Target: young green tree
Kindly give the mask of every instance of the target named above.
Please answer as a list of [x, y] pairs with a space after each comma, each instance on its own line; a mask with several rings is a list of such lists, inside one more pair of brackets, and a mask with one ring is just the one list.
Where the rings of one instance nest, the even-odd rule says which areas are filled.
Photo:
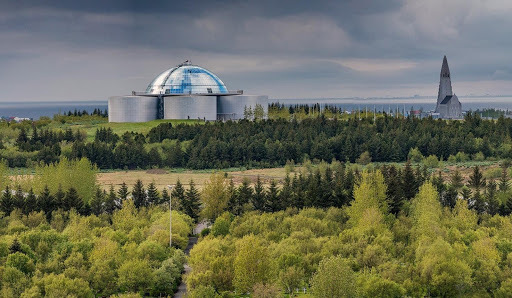
[[201, 211], [201, 216], [209, 221], [214, 222], [216, 218], [226, 210], [229, 197], [227, 191], [227, 184], [224, 177], [223, 173], [213, 173], [210, 178], [205, 184], [202, 191], [201, 195], [201, 199], [203, 207]]
[[383, 214], [388, 214], [388, 205], [386, 199], [386, 192], [387, 188], [384, 182], [384, 177], [380, 171], [370, 172], [365, 170], [363, 171], [359, 182], [354, 188], [354, 199], [347, 211], [350, 218], [349, 221], [353, 226], [357, 225], [364, 215], [367, 209], [374, 209], [379, 211]]
[[315, 297], [320, 297], [324, 298], [331, 297], [356, 297], [355, 274], [353, 270], [352, 270], [348, 261], [340, 256], [336, 257], [331, 257], [323, 259], [320, 263], [317, 271], [311, 280], [311, 289]]
[[236, 254], [234, 262], [234, 273], [233, 284], [236, 290], [241, 293], [251, 292], [253, 286], [259, 283], [265, 283], [270, 280], [271, 266], [267, 245], [263, 240], [256, 236], [252, 235], [248, 235], [239, 240], [236, 244]]

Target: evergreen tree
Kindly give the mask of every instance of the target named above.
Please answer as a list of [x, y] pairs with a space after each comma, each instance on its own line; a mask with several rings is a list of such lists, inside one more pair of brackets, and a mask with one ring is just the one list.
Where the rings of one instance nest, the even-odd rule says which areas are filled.
[[55, 209], [62, 209], [66, 210], [64, 204], [65, 204], [64, 199], [66, 194], [65, 193], [62, 188], [62, 186], [60, 183], [57, 191], [54, 196], [55, 199], [54, 202]]
[[24, 206], [23, 210], [24, 214], [28, 214], [31, 212], [36, 210], [37, 206], [37, 198], [32, 188], [31, 188], [25, 198]]
[[[287, 174], [283, 182], [283, 185], [280, 192], [279, 193], [279, 201], [280, 201], [283, 208], [284, 209], [291, 206], [292, 189], [291, 180], [288, 174]], [[335, 200], [335, 197], [333, 194], [332, 199]], [[336, 202], [334, 201], [331, 203], [336, 204]], [[252, 190], [250, 187], [251, 193], [252, 195]]]
[[102, 190], [98, 187], [97, 186], [95, 194], [92, 198], [90, 202], [90, 204], [91, 212], [97, 216], [98, 216], [104, 212], [104, 196]]
[[482, 172], [480, 170], [479, 166], [475, 166], [473, 169], [473, 173], [470, 175], [469, 180], [469, 185], [477, 190], [479, 190], [484, 187], [485, 187], [486, 182]]
[[104, 210], [109, 214], [113, 214], [113, 212], [121, 207], [120, 203], [117, 198], [115, 190], [113, 185], [111, 183], [108, 195], [105, 195], [105, 199]]
[[228, 211], [235, 215], [240, 215], [241, 213], [241, 209], [238, 203], [238, 195], [237, 190], [235, 187], [233, 179], [231, 178], [227, 188], [228, 202], [227, 207]]
[[238, 187], [237, 192], [238, 199], [239, 201], [239, 205], [244, 206], [250, 203], [252, 199], [253, 193], [253, 189], [250, 185], [250, 180], [246, 178], [242, 179], [242, 184]]
[[20, 185], [18, 185], [14, 195], [13, 198], [13, 207], [14, 209], [18, 209], [23, 212], [25, 205], [25, 196], [23, 191]]
[[85, 213], [84, 205], [83, 201], [79, 196], [77, 191], [74, 187], [70, 187], [66, 193], [64, 198], [63, 203], [64, 210], [69, 210], [74, 209], [78, 212], [82, 214]]
[[497, 198], [496, 197], [497, 185], [495, 181], [491, 180], [487, 185], [486, 190], [486, 194], [485, 198], [487, 202], [487, 212], [492, 215], [495, 215], [499, 210], [500, 204]]
[[160, 200], [159, 204], [166, 204], [168, 205], [170, 200], [170, 196], [168, 191], [167, 188], [165, 188], [162, 190], [162, 194], [161, 201]]
[[182, 211], [184, 211], [184, 206], [183, 206], [185, 199], [185, 189], [179, 179], [178, 179], [176, 183], [171, 192], [171, 199], [172, 209]]
[[471, 191], [468, 187], [464, 186], [461, 191], [461, 195], [464, 200], [469, 201], [471, 197]]
[[147, 197], [146, 204], [149, 205], [155, 205], [159, 203], [160, 201], [160, 195], [156, 186], [154, 182], [152, 182], [148, 185], [147, 192]]
[[395, 215], [397, 215], [401, 209], [403, 203], [404, 197], [402, 190], [402, 183], [400, 175], [400, 171], [398, 171], [396, 167], [392, 165], [388, 167], [383, 167], [382, 172], [384, 175], [385, 181], [387, 185], [387, 193], [388, 203], [390, 207], [390, 212]]
[[38, 211], [42, 211], [46, 214], [46, 218], [49, 220], [51, 218], [51, 214], [54, 209], [54, 198], [51, 194], [49, 189], [47, 185], [46, 184], [41, 194], [37, 197], [36, 206], [36, 210]]
[[405, 165], [404, 169], [402, 173], [402, 194], [403, 192], [405, 198], [408, 200], [412, 199], [416, 194], [418, 190], [417, 186], [416, 176], [414, 173], [413, 169], [412, 169], [410, 161], [407, 161]]
[[453, 188], [457, 191], [461, 189], [463, 185], [463, 178], [458, 169], [455, 169], [450, 177], [450, 183]]
[[479, 191], [476, 191], [473, 196], [471, 204], [472, 209], [476, 210], [477, 213], [480, 214], [484, 213], [486, 210], [486, 204], [485, 200], [482, 196]]
[[279, 191], [277, 186], [277, 182], [273, 179], [272, 179], [269, 186], [267, 193], [266, 191], [264, 210], [267, 212], [276, 212], [282, 209], [279, 199]]
[[505, 192], [508, 191], [509, 187], [508, 182], [509, 181], [508, 176], [508, 167], [502, 166], [502, 173], [499, 182], [499, 189], [501, 192]]
[[189, 187], [185, 194], [184, 206], [184, 213], [193, 218], [196, 222], [199, 217], [201, 203], [200, 198], [200, 194], [196, 187], [195, 188], [195, 184], [193, 180], [191, 180], [190, 183]]
[[125, 182], [123, 182], [119, 190], [118, 191], [118, 195], [120, 200], [122, 201], [126, 200], [129, 194], [128, 188]]
[[0, 209], [4, 214], [4, 216], [8, 216], [13, 211], [14, 207], [14, 203], [11, 191], [9, 185], [6, 185], [6, 187], [2, 194], [1, 200], [0, 203]]
[[252, 202], [251, 202], [255, 209], [259, 211], [264, 211], [265, 199], [265, 190], [262, 182], [259, 175], [258, 175], [256, 183], [254, 187], [254, 194], [252, 197]]
[[136, 208], [140, 208], [144, 206], [146, 206], [146, 192], [143, 184], [141, 180], [139, 179], [138, 179], [133, 187], [132, 194], [133, 201]]

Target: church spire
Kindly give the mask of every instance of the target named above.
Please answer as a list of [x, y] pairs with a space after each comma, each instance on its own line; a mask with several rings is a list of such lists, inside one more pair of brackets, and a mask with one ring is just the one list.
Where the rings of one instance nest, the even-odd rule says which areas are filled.
[[450, 72], [448, 64], [446, 54], [443, 59], [443, 63], [442, 65], [441, 72], [440, 76], [443, 77], [450, 77]]
[[452, 92], [451, 79], [450, 72], [446, 56], [444, 56], [440, 75], [440, 79], [438, 97], [437, 101], [436, 110], [438, 110], [439, 104], [444, 100], [446, 96], [450, 96], [454, 94]]

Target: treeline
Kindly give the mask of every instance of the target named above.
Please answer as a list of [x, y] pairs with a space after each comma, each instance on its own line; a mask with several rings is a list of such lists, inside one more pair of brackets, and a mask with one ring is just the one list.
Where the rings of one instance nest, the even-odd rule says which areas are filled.
[[[334, 159], [344, 161], [400, 162], [408, 160], [411, 150], [417, 150], [418, 155], [433, 159], [456, 161], [459, 154], [478, 160], [487, 159], [512, 158], [512, 119], [500, 117], [497, 121], [482, 120], [478, 115], [468, 113], [464, 121], [446, 121], [429, 118], [397, 118], [384, 115], [359, 119], [354, 117], [344, 120], [328, 119], [322, 115], [317, 117], [300, 121], [279, 119], [272, 120], [207, 123], [203, 125], [194, 125], [163, 123], [152, 129], [146, 134], [127, 132], [120, 136], [116, 134], [109, 128], [98, 129], [94, 141], [87, 142], [80, 133], [73, 134], [73, 140], [68, 141], [69, 132], [56, 133], [44, 132], [50, 136], [40, 140], [43, 133], [30, 134], [20, 131], [17, 144], [18, 150], [34, 150], [32, 155], [17, 156], [12, 154], [3, 155], [11, 167], [37, 161], [51, 162], [63, 157], [72, 159], [86, 157], [103, 169], [169, 167], [183, 167], [195, 169], [239, 167], [268, 167], [281, 166], [290, 161], [300, 162], [305, 159], [330, 161]], [[55, 142], [71, 143], [71, 150], [62, 151], [59, 157]]]
[[[479, 168], [475, 168], [465, 187], [458, 171], [452, 174], [449, 182], [445, 182], [437, 174], [424, 181], [415, 180], [413, 190], [392, 187], [393, 178], [386, 178], [390, 171], [398, 172], [390, 166], [385, 173], [379, 170], [364, 171], [359, 174], [353, 188], [353, 199], [342, 208], [290, 208], [275, 212], [245, 212], [237, 217], [226, 211], [230, 208], [228, 204], [216, 210], [215, 201], [205, 198], [203, 216], [214, 215], [214, 224], [191, 251], [189, 261], [192, 271], [186, 280], [190, 297], [210, 297], [247, 293], [255, 297], [276, 297], [306, 291], [314, 297], [453, 297], [463, 296], [486, 297], [508, 297], [512, 289], [512, 267], [510, 261], [512, 249], [508, 244], [512, 241], [510, 233], [511, 218], [492, 211], [492, 181], [484, 182]], [[412, 198], [403, 197], [397, 215], [393, 214], [395, 200], [390, 195], [407, 191], [412, 194]], [[501, 193], [508, 203], [512, 194], [508, 188], [508, 179], [502, 177], [506, 183], [493, 191]], [[213, 196], [219, 185], [213, 178], [203, 191]], [[447, 203], [445, 198], [447, 189], [455, 189], [456, 195]], [[485, 197], [481, 210], [475, 197]], [[229, 189], [229, 183], [224, 182], [224, 189]], [[467, 199], [461, 193], [469, 192]]]
[[[169, 208], [158, 206], [137, 209], [131, 200], [126, 200], [119, 210], [114, 211], [112, 215], [94, 215], [82, 216], [73, 211], [56, 210], [49, 220], [43, 212], [32, 212], [24, 216], [19, 208], [7, 215], [2, 216], [0, 227], [0, 272], [1, 282], [0, 297], [106, 297], [123, 293], [132, 297], [165, 297], [172, 296], [180, 283], [186, 257], [181, 250], [169, 247]], [[173, 211], [172, 219], [173, 227], [173, 243], [184, 250], [192, 227], [192, 220], [187, 216]]]

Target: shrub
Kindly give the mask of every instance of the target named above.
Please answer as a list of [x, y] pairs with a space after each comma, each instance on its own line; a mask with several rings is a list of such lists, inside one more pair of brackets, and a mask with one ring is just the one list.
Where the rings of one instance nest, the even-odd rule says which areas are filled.
[[366, 165], [370, 163], [371, 161], [371, 157], [369, 152], [368, 151], [364, 151], [356, 161], [356, 163], [363, 164], [361, 165]]
[[422, 161], [424, 157], [423, 156], [421, 152], [420, 152], [418, 148], [411, 148], [408, 154], [408, 158], [411, 162], [418, 163]]

